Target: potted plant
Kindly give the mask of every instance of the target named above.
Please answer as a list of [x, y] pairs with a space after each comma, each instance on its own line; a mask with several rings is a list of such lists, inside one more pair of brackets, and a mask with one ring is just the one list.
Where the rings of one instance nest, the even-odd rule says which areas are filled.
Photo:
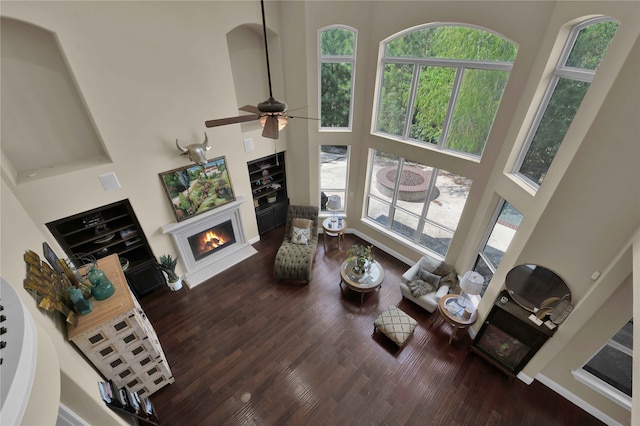
[[348, 256], [356, 257], [356, 264], [353, 271], [357, 274], [363, 274], [368, 267], [369, 264], [375, 262], [374, 256], [372, 252], [373, 245], [367, 246], [356, 244], [346, 251]]
[[182, 289], [182, 277], [177, 275], [175, 272], [175, 268], [177, 263], [177, 256], [175, 259], [170, 256], [172, 255], [161, 255], [159, 258], [158, 267], [164, 272], [166, 276], [167, 285], [169, 286], [172, 291], [176, 291]]

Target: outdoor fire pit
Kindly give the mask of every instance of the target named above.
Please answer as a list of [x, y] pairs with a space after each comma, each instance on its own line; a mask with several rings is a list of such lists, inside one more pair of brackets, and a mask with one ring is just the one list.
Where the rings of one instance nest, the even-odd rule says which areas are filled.
[[[405, 166], [400, 177], [400, 184], [398, 198], [399, 200], [413, 202], [420, 202], [425, 200], [428, 192], [431, 175], [431, 171], [426, 171], [414, 166]], [[393, 166], [380, 168], [376, 174], [376, 188], [384, 195], [392, 198], [397, 176], [397, 167]], [[439, 195], [439, 190], [434, 187], [430, 201], [435, 200]]]

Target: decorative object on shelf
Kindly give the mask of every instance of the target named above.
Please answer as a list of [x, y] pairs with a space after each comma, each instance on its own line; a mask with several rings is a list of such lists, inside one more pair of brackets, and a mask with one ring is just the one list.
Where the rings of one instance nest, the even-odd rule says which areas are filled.
[[195, 165], [179, 168], [158, 174], [159, 175], [175, 216], [178, 222], [236, 200], [233, 191], [225, 157], [223, 156], [209, 161], [203, 166]]
[[71, 300], [78, 311], [81, 315], [86, 315], [92, 311], [92, 306], [90, 300], [85, 298], [82, 293], [78, 288], [71, 286], [70, 285], [68, 289]]
[[357, 274], [363, 274], [366, 272], [367, 266], [376, 261], [375, 260], [372, 250], [373, 246], [372, 245], [364, 246], [357, 244], [348, 249], [346, 253], [349, 256], [356, 256], [356, 264], [353, 271]]
[[328, 197], [327, 208], [328, 210], [332, 211], [332, 217], [331, 221], [334, 222], [338, 221], [336, 211], [340, 210], [342, 206], [341, 205], [341, 197], [338, 195], [332, 195]]
[[174, 260], [171, 255], [161, 255], [159, 258], [158, 265], [161, 270], [166, 274], [167, 284], [172, 291], [179, 291], [182, 287], [182, 277], [177, 275], [175, 272], [175, 270], [177, 263], [177, 256]]
[[481, 293], [484, 283], [484, 277], [477, 272], [473, 271], [467, 271], [462, 278], [460, 282], [460, 286], [462, 290], [461, 294], [458, 298], [458, 304], [462, 307], [467, 307], [471, 305], [470, 295], [477, 295]]
[[115, 290], [112, 283], [106, 276], [102, 270], [97, 268], [95, 264], [91, 264], [88, 268], [87, 278], [91, 283], [93, 285], [92, 294], [96, 300], [104, 300], [108, 298], [114, 294]]
[[97, 213], [93, 213], [88, 215], [83, 218], [83, 223], [84, 227], [91, 227], [96, 225], [102, 221], [103, 221], [102, 213], [98, 212]]
[[129, 266], [130, 263], [129, 260], [121, 256], [119, 256], [119, 261], [123, 272], [127, 270]]
[[41, 261], [39, 256], [31, 250], [27, 250], [23, 257], [27, 267], [27, 275], [22, 286], [36, 299], [39, 308], [49, 311], [55, 310], [63, 314], [66, 318], [66, 322], [74, 326], [77, 324], [77, 319], [69, 293], [67, 288], [71, 287], [71, 283], [66, 276], [57, 272], [46, 263]]
[[180, 144], [176, 138], [176, 145], [182, 153], [181, 155], [188, 155], [189, 159], [196, 164], [200, 166], [204, 166], [207, 164], [206, 153], [211, 147], [208, 144], [208, 137], [205, 131], [205, 138], [202, 144], [192, 144], [185, 147]]

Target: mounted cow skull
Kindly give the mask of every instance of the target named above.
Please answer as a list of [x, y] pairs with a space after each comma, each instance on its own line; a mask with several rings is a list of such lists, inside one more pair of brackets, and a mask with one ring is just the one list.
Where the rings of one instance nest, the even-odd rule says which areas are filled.
[[188, 155], [189, 159], [200, 166], [204, 166], [207, 162], [206, 155], [205, 153], [211, 148], [208, 144], [208, 137], [205, 131], [205, 138], [203, 144], [192, 144], [185, 147], [180, 144], [176, 138], [176, 145], [182, 153], [181, 155]]

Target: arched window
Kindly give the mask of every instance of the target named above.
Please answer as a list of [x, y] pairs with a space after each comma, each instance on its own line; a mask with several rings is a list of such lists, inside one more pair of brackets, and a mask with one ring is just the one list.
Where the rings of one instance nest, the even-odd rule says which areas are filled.
[[380, 62], [378, 91], [374, 127], [374, 131], [377, 135], [423, 143], [433, 147], [464, 153], [478, 157], [482, 153], [505, 87], [518, 47], [505, 38], [480, 28], [451, 24], [426, 26], [411, 30], [383, 42], [383, 55]]
[[319, 30], [319, 81], [320, 117], [320, 130], [351, 130], [356, 49], [357, 31], [349, 27], [336, 25]]
[[597, 18], [585, 22], [573, 28], [568, 39], [528, 134], [525, 143], [513, 171], [537, 190], [541, 184], [589, 87], [599, 65], [618, 27], [619, 23], [608, 18]]

